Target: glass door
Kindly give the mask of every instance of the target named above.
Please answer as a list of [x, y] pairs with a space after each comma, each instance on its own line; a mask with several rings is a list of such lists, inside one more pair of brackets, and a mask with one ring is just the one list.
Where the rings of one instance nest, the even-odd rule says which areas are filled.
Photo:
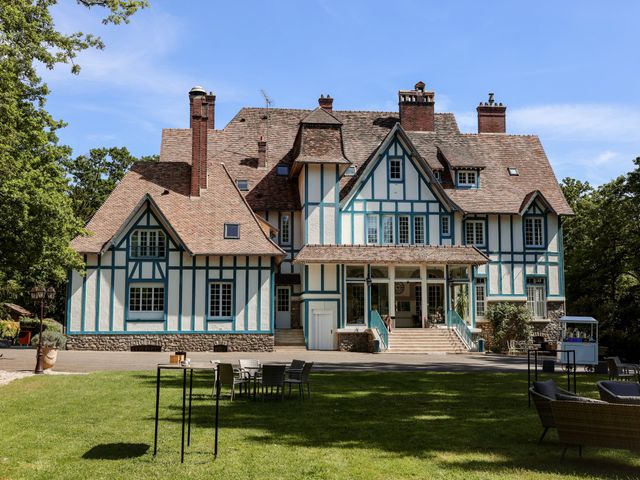
[[377, 310], [383, 320], [389, 313], [389, 283], [372, 283], [371, 288], [371, 310]]
[[443, 324], [445, 320], [444, 303], [444, 283], [429, 283], [427, 286], [427, 310], [428, 320], [430, 324]]
[[347, 289], [347, 325], [361, 325], [365, 323], [365, 283], [347, 283], [346, 291]]

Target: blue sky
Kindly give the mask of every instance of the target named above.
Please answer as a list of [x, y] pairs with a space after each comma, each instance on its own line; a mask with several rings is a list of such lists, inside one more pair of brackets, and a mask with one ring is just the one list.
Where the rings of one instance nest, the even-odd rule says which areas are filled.
[[75, 77], [64, 67], [42, 73], [52, 90], [48, 106], [53, 115], [70, 123], [59, 135], [78, 154], [100, 146], [125, 146], [137, 155], [159, 153], [161, 128], [188, 126], [188, 90], [197, 83], [217, 94], [216, 126], [221, 129], [242, 106], [264, 106], [260, 90], [266, 90], [278, 108], [315, 108], [320, 93], [334, 96], [334, 109], [397, 111], [397, 90], [410, 88], [420, 79], [436, 92], [436, 111], [456, 113], [462, 131], [476, 131], [475, 107], [492, 90], [507, 107], [507, 128], [510, 133], [539, 134], [559, 180], [569, 175], [598, 185], [632, 169], [632, 159], [640, 155], [640, 52], [637, 31], [640, 2], [550, 1], [523, 2], [503, 1], [286, 1], [187, 1], [151, 0], [152, 7], [133, 16], [130, 25], [102, 26], [102, 11], [84, 9], [71, 0], [64, 0], [53, 10], [57, 26], [67, 33], [80, 30], [101, 35], [106, 44], [105, 50], [84, 52], [78, 59], [83, 71]]

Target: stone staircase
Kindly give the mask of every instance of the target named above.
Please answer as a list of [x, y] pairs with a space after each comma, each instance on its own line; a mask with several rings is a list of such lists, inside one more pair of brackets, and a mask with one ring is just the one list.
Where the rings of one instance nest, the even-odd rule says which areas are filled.
[[276, 350], [280, 351], [285, 350], [294, 350], [305, 349], [304, 335], [302, 329], [275, 329], [274, 340]]
[[454, 331], [444, 328], [398, 328], [393, 330], [389, 335], [389, 347], [385, 352], [390, 353], [436, 354], [450, 354], [467, 353], [467, 350]]

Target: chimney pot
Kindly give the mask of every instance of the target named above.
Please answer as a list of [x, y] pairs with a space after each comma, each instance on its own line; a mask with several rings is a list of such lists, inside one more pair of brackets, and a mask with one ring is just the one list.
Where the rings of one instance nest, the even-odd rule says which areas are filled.
[[332, 112], [333, 108], [333, 98], [331, 98], [329, 94], [325, 96], [321, 94], [319, 99], [318, 100], [319, 106], [323, 109], [328, 112]]
[[506, 107], [501, 103], [496, 103], [494, 99], [494, 93], [490, 92], [488, 95], [488, 102], [480, 102], [480, 104], [477, 108], [478, 124], [478, 133], [506, 133]]
[[258, 142], [258, 167], [261, 168], [265, 168], [267, 165], [267, 142], [263, 140], [263, 137], [261, 136], [259, 141]]

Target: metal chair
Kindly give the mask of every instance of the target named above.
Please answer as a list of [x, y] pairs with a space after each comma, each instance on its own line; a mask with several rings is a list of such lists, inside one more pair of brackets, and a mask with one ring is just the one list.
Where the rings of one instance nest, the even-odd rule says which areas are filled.
[[261, 376], [259, 380], [262, 399], [264, 402], [265, 398], [265, 393], [269, 393], [270, 388], [273, 394], [273, 388], [276, 387], [276, 396], [278, 396], [282, 399], [284, 399], [284, 393], [285, 373], [286, 365], [263, 365]]
[[308, 397], [311, 398], [310, 383], [309, 378], [311, 370], [313, 366], [313, 362], [308, 362], [310, 363], [305, 363], [301, 372], [299, 378], [289, 378], [284, 382], [289, 385], [289, 396], [291, 395], [291, 391], [292, 385], [298, 385], [299, 393], [304, 401], [304, 387], [306, 384], [307, 388]]
[[247, 394], [249, 393], [249, 379], [242, 375], [242, 373], [238, 370], [234, 369], [233, 365], [229, 363], [220, 363], [218, 367], [220, 386], [227, 386], [231, 388], [231, 400], [233, 400], [235, 396], [235, 388], [237, 384], [239, 387], [240, 395], [242, 395], [242, 386], [245, 385]]
[[286, 371], [288, 378], [294, 378], [299, 379], [306, 361], [293, 359], [289, 367], [287, 367]]
[[618, 379], [635, 381], [638, 377], [638, 371], [634, 365], [628, 364], [624, 364], [620, 361], [619, 357], [607, 357], [606, 359], [609, 372], [609, 379], [614, 380]]

